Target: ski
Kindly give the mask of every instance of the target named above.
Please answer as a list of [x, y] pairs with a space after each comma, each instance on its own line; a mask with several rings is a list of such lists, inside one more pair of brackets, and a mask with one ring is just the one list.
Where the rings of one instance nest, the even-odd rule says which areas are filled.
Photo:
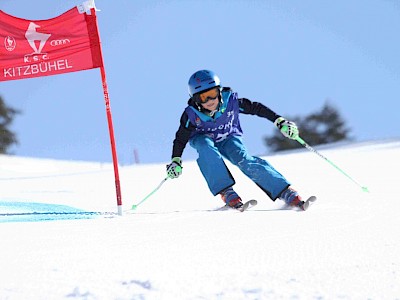
[[257, 200], [253, 199], [248, 201], [242, 204], [244, 205], [242, 206], [241, 207], [236, 210], [239, 210], [241, 212], [242, 212], [251, 208], [257, 205]]
[[226, 205], [216, 210], [232, 210], [230, 209], [236, 210], [240, 212], [243, 212], [257, 205], [257, 200], [253, 199], [243, 203], [243, 204], [244, 205], [239, 208], [235, 208], [228, 205]]
[[316, 201], [318, 199], [314, 196], [309, 197], [306, 201], [303, 201], [299, 206], [302, 210], [306, 211], [312, 203]]

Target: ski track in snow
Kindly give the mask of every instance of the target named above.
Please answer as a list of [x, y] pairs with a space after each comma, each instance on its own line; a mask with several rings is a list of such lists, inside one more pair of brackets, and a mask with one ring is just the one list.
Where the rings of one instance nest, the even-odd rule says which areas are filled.
[[[228, 164], [237, 182], [235, 189], [245, 199], [258, 199], [258, 205], [250, 210], [242, 213], [233, 210], [214, 211], [223, 204], [219, 197], [211, 197], [195, 162], [184, 161], [183, 175], [179, 179], [167, 181], [157, 192], [130, 214], [117, 217], [113, 171], [111, 164], [60, 161], [4, 156], [0, 156], [0, 225], [1, 245], [0, 268], [0, 299], [260, 299], [400, 299], [400, 240], [399, 199], [396, 195], [396, 184], [398, 180], [400, 140], [369, 143], [340, 144], [318, 150], [357, 180], [369, 187], [371, 193], [366, 193], [331, 166], [310, 151], [288, 151], [265, 158], [292, 181], [304, 198], [314, 193], [319, 199], [305, 212], [284, 209], [282, 202], [272, 202], [251, 182], [234, 167]], [[139, 202], [156, 187], [165, 175], [165, 165], [124, 166], [120, 170], [122, 191], [125, 208]]]

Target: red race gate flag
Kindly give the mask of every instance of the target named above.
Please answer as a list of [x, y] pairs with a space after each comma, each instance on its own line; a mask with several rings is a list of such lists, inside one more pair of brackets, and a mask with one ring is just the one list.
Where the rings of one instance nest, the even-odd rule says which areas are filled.
[[9, 15], [0, 10], [0, 81], [21, 79], [53, 75], [95, 68], [100, 68], [110, 139], [114, 170], [115, 182], [118, 210], [118, 214], [122, 215], [122, 203], [117, 156], [106, 76], [103, 60], [95, 10], [94, 0], [89, 0], [55, 18], [46, 20], [26, 20]]
[[12, 16], [0, 11], [0, 81], [20, 79], [45, 76], [96, 68], [102, 66], [102, 61], [100, 43], [95, 14], [86, 14], [85, 11], [79, 11], [78, 7], [75, 7], [55, 18], [46, 20], [26, 20]]

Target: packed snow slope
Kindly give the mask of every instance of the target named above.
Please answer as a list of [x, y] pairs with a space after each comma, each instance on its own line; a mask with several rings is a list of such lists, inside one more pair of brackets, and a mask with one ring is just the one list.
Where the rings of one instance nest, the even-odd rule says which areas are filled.
[[[159, 190], [138, 207], [134, 213], [116, 216], [114, 177], [112, 165], [83, 162], [46, 160], [0, 155], [0, 299], [158, 299], [400, 299], [400, 196], [398, 191], [400, 163], [400, 139], [370, 143], [338, 144], [316, 149], [355, 179], [370, 189], [368, 194], [324, 160], [308, 150], [285, 152], [265, 158], [286, 176], [304, 197], [314, 194], [319, 200], [306, 212], [285, 209], [281, 201], [273, 202], [235, 167], [228, 164], [237, 182], [236, 189], [243, 199], [257, 199], [259, 203], [254, 209], [241, 213], [233, 210], [216, 211], [222, 204], [220, 198], [211, 195], [194, 161], [184, 161], [183, 174], [180, 178], [166, 181]], [[119, 169], [125, 209], [139, 202], [155, 188], [165, 176], [165, 164], [124, 166]]]

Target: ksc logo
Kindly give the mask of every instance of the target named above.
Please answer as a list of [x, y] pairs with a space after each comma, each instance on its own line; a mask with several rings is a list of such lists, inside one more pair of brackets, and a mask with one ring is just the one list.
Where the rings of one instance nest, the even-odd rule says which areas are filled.
[[[42, 50], [45, 45], [51, 34], [39, 32], [38, 33], [37, 28], [40, 28], [40, 26], [32, 22], [30, 22], [30, 23], [27, 30], [25, 34], [25, 36], [29, 44], [34, 51], [33, 54], [41, 54]], [[40, 42], [38, 46], [36, 42]]]
[[14, 38], [10, 36], [6, 36], [8, 37], [5, 37], [4, 41], [5, 49], [8, 51], [12, 51], [14, 50], [16, 46], [16, 42]]

